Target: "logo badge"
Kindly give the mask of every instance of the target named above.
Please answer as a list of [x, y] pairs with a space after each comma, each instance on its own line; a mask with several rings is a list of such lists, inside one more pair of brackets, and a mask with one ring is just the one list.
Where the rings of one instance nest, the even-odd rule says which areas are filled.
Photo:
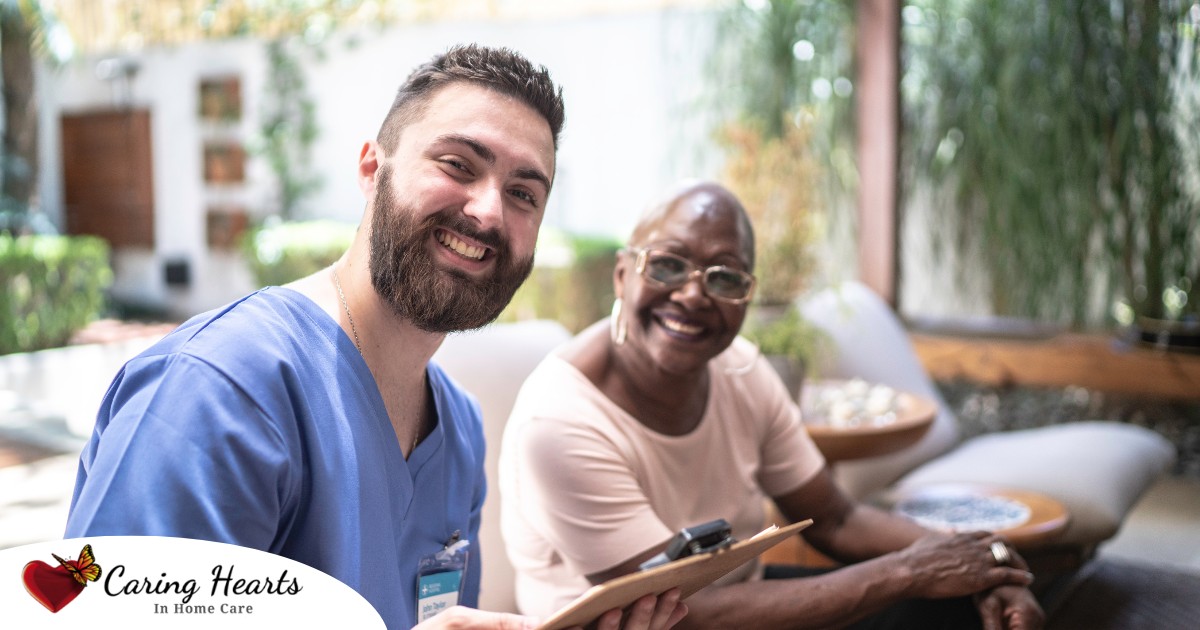
[[52, 553], [59, 566], [52, 566], [40, 560], [35, 560], [26, 564], [22, 572], [23, 582], [28, 593], [52, 613], [56, 613], [76, 598], [84, 589], [89, 581], [97, 581], [101, 574], [101, 567], [95, 563], [94, 553], [90, 544], [86, 544], [82, 549], [77, 560], [66, 560]]

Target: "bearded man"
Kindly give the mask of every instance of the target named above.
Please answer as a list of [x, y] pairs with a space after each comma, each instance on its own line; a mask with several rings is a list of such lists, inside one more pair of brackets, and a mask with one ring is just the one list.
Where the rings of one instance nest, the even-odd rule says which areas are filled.
[[[557, 139], [564, 120], [562, 97], [545, 69], [508, 50], [456, 46], [416, 69], [401, 87], [376, 139], [363, 144], [356, 175], [367, 204], [350, 250], [330, 268], [283, 287], [267, 287], [213, 312], [198, 315], [121, 369], [103, 401], [93, 436], [83, 451], [66, 536], [159, 535], [218, 541], [274, 552], [326, 572], [360, 592], [390, 627], [519, 628], [534, 623], [527, 618], [458, 608], [427, 619], [417, 611], [418, 563], [443, 551], [468, 552], [459, 602], [472, 607], [478, 600], [480, 554], [474, 549], [485, 492], [483, 431], [478, 405], [429, 360], [448, 332], [479, 327], [495, 319], [530, 272], [537, 235], [554, 176]], [[625, 621], [625, 628], [668, 628], [686, 612], [675, 593], [639, 601]], [[599, 626], [618, 628], [622, 611], [609, 611]]]

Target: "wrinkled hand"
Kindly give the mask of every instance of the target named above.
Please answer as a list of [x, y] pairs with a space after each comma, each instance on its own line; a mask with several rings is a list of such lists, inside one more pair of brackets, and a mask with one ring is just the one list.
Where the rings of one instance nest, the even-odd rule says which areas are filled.
[[[623, 610], [615, 609], [607, 612], [592, 626], [597, 630], [668, 630], [678, 623], [687, 613], [687, 606], [681, 603], [679, 589], [672, 589], [658, 597], [648, 595], [641, 598], [628, 609], [628, 616], [622, 625]], [[514, 614], [483, 611], [461, 606], [455, 606], [414, 627], [414, 630], [533, 630], [541, 625], [538, 619]]]
[[1026, 587], [1032, 582], [1032, 575], [1028, 572], [1026, 562], [1013, 551], [1011, 565], [998, 566], [990, 549], [991, 543], [1005, 539], [986, 532], [972, 532], [949, 535], [932, 533], [921, 538], [900, 553], [904, 563], [912, 573], [912, 597], [937, 598], [968, 596], [1004, 585]]
[[1030, 591], [1026, 588], [1014, 586], [1000, 586], [976, 597], [976, 604], [982, 618], [984, 630], [1038, 630], [1043, 627], [1045, 619], [1043, 611]]

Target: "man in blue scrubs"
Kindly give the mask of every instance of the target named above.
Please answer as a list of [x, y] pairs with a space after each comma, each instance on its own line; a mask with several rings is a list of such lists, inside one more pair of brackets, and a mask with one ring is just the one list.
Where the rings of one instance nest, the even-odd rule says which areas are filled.
[[[418, 610], [418, 564], [444, 550], [469, 549], [459, 602], [473, 608], [478, 600], [480, 554], [474, 549], [485, 493], [483, 432], [477, 403], [429, 360], [448, 332], [480, 327], [496, 317], [531, 270], [535, 242], [554, 175], [557, 140], [564, 119], [561, 93], [546, 71], [511, 51], [470, 46], [454, 48], [416, 69], [400, 89], [376, 139], [361, 148], [356, 179], [367, 203], [353, 246], [332, 267], [283, 287], [267, 287], [217, 310], [193, 318], [121, 369], [104, 398], [93, 436], [83, 451], [66, 536], [157, 535], [213, 540], [271, 551], [318, 568], [356, 589], [376, 608], [390, 628], [437, 627], [521, 628], [533, 620], [457, 607], [427, 620]], [[675, 624], [686, 610], [674, 593], [637, 602], [624, 627], [663, 629]], [[618, 628], [621, 611], [609, 611], [600, 627]]]

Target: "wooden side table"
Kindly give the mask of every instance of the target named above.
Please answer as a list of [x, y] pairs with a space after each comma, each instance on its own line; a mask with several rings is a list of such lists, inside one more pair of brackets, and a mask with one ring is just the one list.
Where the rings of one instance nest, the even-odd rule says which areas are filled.
[[[882, 424], [867, 423], [856, 426], [837, 426], [812, 417], [813, 399], [825, 388], [845, 386], [845, 379], [822, 379], [806, 381], [801, 391], [800, 407], [804, 416], [804, 427], [831, 467], [838, 461], [878, 456], [897, 451], [916, 443], [927, 433], [936, 417], [938, 409], [935, 401], [908, 392], [897, 391], [895, 417], [889, 422]], [[833, 567], [839, 564], [813, 548], [799, 535], [767, 551], [761, 558], [762, 564], [795, 564], [814, 567]], [[787, 522], [773, 503], [767, 500], [767, 524], [783, 524]]]
[[[1025, 550], [1051, 544], [1066, 528], [1070, 521], [1070, 515], [1066, 507], [1056, 500], [1043, 494], [1025, 490], [975, 484], [938, 484], [896, 494], [894, 508], [904, 514], [906, 505], [915, 505], [918, 501], [931, 508], [941, 508], [945, 514], [943, 519], [936, 514], [929, 515], [927, 525], [936, 528], [939, 520], [944, 528], [956, 531], [972, 529], [986, 529], [1006, 537], [1015, 548]], [[973, 499], [986, 506], [989, 499], [1000, 499], [997, 503], [1004, 507], [1022, 506], [1027, 512], [1026, 517], [1018, 522], [1009, 521], [994, 528], [985, 526], [987, 515], [983, 515], [983, 521], [968, 522], [966, 527], [955, 526], [955, 517], [949, 515], [948, 511], [957, 508], [970, 509]]]
[[[991, 531], [1005, 536], [1012, 545], [1022, 553], [1053, 543], [1069, 524], [1070, 515], [1067, 509], [1057, 500], [1037, 492], [975, 484], [938, 484], [895, 495], [895, 506], [901, 506], [906, 502], [919, 499], [934, 501], [963, 498], [996, 498], [1017, 503], [1028, 509], [1027, 517], [1019, 523], [1013, 523]], [[815, 567], [832, 567], [838, 564], [814, 549], [798, 536], [769, 550], [762, 558], [763, 564], [796, 564]], [[768, 522], [782, 523], [786, 522], [771, 503], [767, 509]]]

